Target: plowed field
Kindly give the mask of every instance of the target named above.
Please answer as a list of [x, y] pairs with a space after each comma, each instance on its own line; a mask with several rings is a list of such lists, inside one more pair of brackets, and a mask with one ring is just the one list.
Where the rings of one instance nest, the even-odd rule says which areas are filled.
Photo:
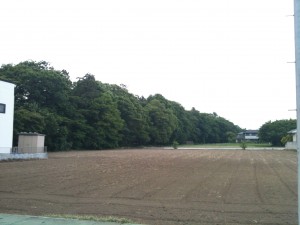
[[56, 153], [49, 153], [49, 160], [43, 160], [4, 162], [0, 163], [0, 212], [36, 215], [57, 214], [84, 214], [102, 216], [109, 215], [128, 218], [140, 223], [155, 225], [167, 225], [222, 224], [226, 225], [247, 224], [275, 225], [290, 224], [297, 224], [297, 156], [295, 152], [289, 151], [208, 150], [183, 150], [143, 149], [136, 150], [93, 151]]

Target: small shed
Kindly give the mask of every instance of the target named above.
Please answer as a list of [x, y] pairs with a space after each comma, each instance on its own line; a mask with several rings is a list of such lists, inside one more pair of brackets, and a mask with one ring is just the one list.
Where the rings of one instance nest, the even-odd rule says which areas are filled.
[[21, 132], [23, 133], [19, 133], [18, 144], [18, 153], [42, 153], [46, 152], [46, 148], [44, 145], [45, 139], [45, 135], [43, 134], [35, 133], [31, 133]]
[[297, 148], [297, 129], [294, 129], [288, 132], [288, 134], [292, 136], [292, 141], [286, 143], [285, 148], [286, 149], [292, 150], [296, 150]]

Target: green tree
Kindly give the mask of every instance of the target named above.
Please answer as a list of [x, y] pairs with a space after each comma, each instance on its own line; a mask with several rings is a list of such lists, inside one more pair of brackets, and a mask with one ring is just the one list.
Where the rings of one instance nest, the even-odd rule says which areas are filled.
[[[70, 105], [68, 97], [71, 90], [72, 84], [69, 78], [68, 73], [64, 70], [61, 71], [55, 70], [45, 61], [38, 62], [30, 61], [26, 61], [15, 65], [10, 64], [4, 65], [0, 68], [0, 79], [6, 81], [14, 83], [16, 86], [15, 91], [14, 140], [14, 144], [17, 145], [17, 134], [20, 132], [36, 132], [46, 134], [46, 144], [49, 150], [59, 150], [68, 148], [68, 144], [65, 142], [67, 138], [67, 128], [64, 124]], [[55, 133], [53, 127], [52, 129], [51, 126], [55, 126]]]
[[150, 139], [148, 131], [149, 129], [147, 122], [147, 117], [146, 113], [144, 109], [140, 103], [138, 98], [130, 93], [128, 91], [124, 85], [123, 86], [111, 85], [107, 85], [107, 89], [112, 92], [122, 119], [124, 121], [124, 125], [122, 131], [122, 139], [120, 143], [123, 146], [135, 146], [144, 145], [148, 143]]
[[69, 79], [68, 71], [62, 70], [55, 70], [46, 62], [25, 61], [16, 65], [2, 65], [0, 69], [0, 79], [16, 84], [15, 95], [15, 108], [14, 135], [15, 145], [18, 132], [37, 132], [46, 134], [46, 144], [49, 150], [84, 149], [93, 149], [114, 148], [119, 146], [156, 145], [163, 145], [175, 143], [184, 144], [187, 140], [196, 143], [206, 143], [227, 142], [231, 133], [236, 133], [241, 129], [215, 113], [201, 113], [195, 109], [185, 110], [178, 102], [170, 101], [159, 94], [152, 95], [147, 98], [136, 96], [128, 92], [125, 85], [116, 85], [104, 84], [96, 80], [94, 75], [87, 74], [73, 83]]
[[34, 104], [41, 108], [47, 108], [51, 111], [55, 111], [58, 113], [64, 112], [64, 110], [68, 104], [68, 96], [72, 86], [71, 80], [70, 82], [68, 74], [65, 70], [59, 71], [55, 70], [45, 61], [38, 62], [30, 61], [26, 61], [15, 65], [3, 65], [0, 69], [0, 79], [6, 81], [14, 83], [16, 85], [15, 92], [15, 99], [16, 107]]
[[151, 141], [152, 144], [157, 145], [164, 145], [170, 143], [170, 139], [177, 126], [178, 122], [176, 117], [171, 110], [166, 108], [163, 103], [162, 103], [157, 99], [151, 99], [145, 107], [145, 109], [148, 115], [149, 119], [149, 126]]
[[259, 137], [262, 142], [268, 142], [272, 143], [273, 146], [282, 146], [282, 145], [281, 141], [282, 137], [286, 136], [288, 131], [289, 131], [296, 128], [296, 120], [291, 119], [289, 120], [277, 120], [273, 122], [270, 121], [263, 124], [259, 130]]
[[194, 108], [188, 112], [190, 124], [189, 127], [189, 135], [190, 135], [189, 139], [195, 143], [223, 143], [228, 142], [228, 132], [236, 134], [241, 130], [240, 128], [229, 121], [219, 116], [215, 113], [211, 114], [207, 113], [201, 113]]
[[183, 106], [176, 102], [170, 101], [169, 104], [169, 109], [172, 110], [173, 113], [177, 120], [177, 124], [176, 128], [173, 133], [170, 140], [172, 143], [172, 141], [179, 144], [183, 144], [187, 142], [185, 141], [188, 141], [188, 135], [190, 131], [190, 128], [191, 124], [189, 120], [187, 111], [185, 110]]
[[234, 143], [236, 140], [237, 133], [230, 131], [226, 132], [226, 134], [228, 143]]
[[113, 148], [118, 147], [121, 140], [121, 131], [123, 127], [123, 121], [120, 116], [120, 113], [115, 102], [113, 100], [112, 93], [105, 91], [104, 85], [100, 82], [96, 81], [94, 75], [88, 74], [81, 78], [74, 84], [74, 88], [72, 92], [71, 101], [76, 113], [75, 117], [79, 119], [75, 122], [73, 121], [71, 125], [72, 129], [70, 132], [79, 137], [81, 141], [76, 140], [76, 148], [94, 149]]
[[293, 140], [293, 139], [292, 135], [288, 134], [287, 135], [282, 137], [281, 140], [281, 144], [284, 145], [288, 142], [294, 141]]
[[17, 145], [18, 135], [18, 133], [23, 132], [33, 132], [42, 133], [44, 130], [45, 125], [45, 121], [44, 117], [40, 113], [35, 111], [31, 111], [25, 108], [21, 107], [15, 109], [14, 120], [14, 145]]
[[196, 143], [206, 143], [206, 139], [208, 134], [208, 129], [206, 121], [204, 121], [204, 119], [201, 115], [199, 111], [194, 108], [193, 108], [189, 111], [187, 111], [188, 121], [189, 119], [189, 124], [188, 131], [189, 129], [188, 136], [188, 140], [193, 142]]

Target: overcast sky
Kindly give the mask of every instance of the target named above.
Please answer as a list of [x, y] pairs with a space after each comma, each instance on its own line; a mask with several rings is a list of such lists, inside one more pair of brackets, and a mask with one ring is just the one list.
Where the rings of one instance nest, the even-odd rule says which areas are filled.
[[261, 125], [270, 120], [296, 118], [296, 111], [288, 111], [296, 108], [295, 91], [295, 64], [286, 62], [295, 62], [294, 49], [293, 16], [293, 0], [137, 0], [86, 0], [82, 1], [44, 0], [11, 0], [1, 1], [0, 14], [0, 64], [16, 63], [26, 60], [47, 61], [56, 69], [65, 69], [69, 72], [72, 82], [88, 73], [94, 74], [100, 82], [115, 84], [125, 84], [130, 92], [136, 95], [147, 97], [151, 94], [159, 93], [168, 99], [179, 103], [189, 110], [194, 107], [200, 111], [210, 113], [215, 112], [243, 128], [258, 129]]

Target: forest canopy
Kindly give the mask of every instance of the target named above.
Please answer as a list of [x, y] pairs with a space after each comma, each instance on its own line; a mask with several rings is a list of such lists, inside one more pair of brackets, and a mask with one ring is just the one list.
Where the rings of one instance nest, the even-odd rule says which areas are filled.
[[[291, 119], [287, 120], [283, 120], [269, 121], [262, 125], [259, 130], [259, 136], [261, 141], [265, 142], [269, 142], [274, 146], [283, 146], [286, 142], [287, 141], [292, 141], [292, 137], [288, 134], [288, 132], [294, 129], [296, 129], [297, 125], [297, 121], [294, 119]], [[284, 138], [284, 137], [288, 139], [284, 141], [281, 139]]]
[[194, 108], [187, 110], [177, 102], [171, 101], [158, 94], [151, 95], [147, 98], [134, 95], [127, 90], [125, 85], [106, 84], [96, 80], [94, 75], [87, 74], [80, 78], [76, 82], [72, 82], [66, 70], [56, 70], [46, 62], [25, 61], [15, 65], [10, 64], [2, 65], [0, 69], [0, 80], [15, 83], [14, 145], [16, 145], [18, 132], [38, 132], [46, 135], [46, 144], [49, 151], [59, 151], [71, 149], [107, 149], [121, 147], [148, 146], [161, 146], [168, 145], [176, 141], [181, 144], [188, 142], [199, 143], [221, 143], [232, 141], [232, 134], [241, 131], [240, 127], [214, 113], [202, 113]]

